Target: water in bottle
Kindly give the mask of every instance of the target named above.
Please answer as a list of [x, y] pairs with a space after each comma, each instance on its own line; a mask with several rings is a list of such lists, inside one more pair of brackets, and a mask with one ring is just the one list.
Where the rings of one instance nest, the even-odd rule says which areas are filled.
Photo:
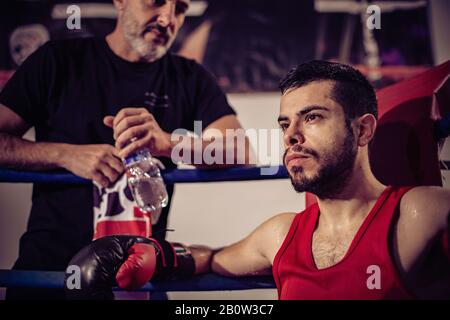
[[168, 194], [158, 166], [153, 159], [148, 149], [144, 148], [131, 155], [124, 160], [129, 187], [132, 193], [136, 203], [141, 210], [145, 212], [154, 212], [168, 205]]

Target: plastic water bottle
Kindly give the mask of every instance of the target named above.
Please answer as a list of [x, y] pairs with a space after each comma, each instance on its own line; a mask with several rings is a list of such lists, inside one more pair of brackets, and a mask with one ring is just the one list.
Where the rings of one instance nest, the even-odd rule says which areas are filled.
[[[168, 202], [168, 196], [164, 181], [163, 181], [160, 170], [147, 148], [144, 148], [139, 150], [135, 153], [127, 157], [124, 161], [129, 188], [130, 188], [135, 201], [141, 211], [147, 212], [149, 213], [157, 211], [162, 208], [167, 206]], [[151, 217], [157, 221], [159, 217]]]

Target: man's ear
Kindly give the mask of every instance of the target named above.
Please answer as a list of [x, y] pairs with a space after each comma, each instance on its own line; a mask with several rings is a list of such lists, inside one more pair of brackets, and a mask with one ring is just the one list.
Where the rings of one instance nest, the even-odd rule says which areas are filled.
[[358, 145], [362, 147], [368, 145], [371, 140], [373, 139], [377, 125], [377, 120], [374, 115], [370, 114], [364, 114], [364, 115], [358, 118], [355, 123], [358, 135], [357, 137]]
[[113, 0], [113, 3], [115, 7], [119, 12], [122, 11], [123, 11], [127, 4], [127, 0]]

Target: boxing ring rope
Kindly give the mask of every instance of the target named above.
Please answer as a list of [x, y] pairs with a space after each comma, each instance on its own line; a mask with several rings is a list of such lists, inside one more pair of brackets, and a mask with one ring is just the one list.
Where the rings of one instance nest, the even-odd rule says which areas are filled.
[[[276, 287], [272, 277], [270, 276], [248, 277], [230, 278], [212, 274], [206, 274], [197, 276], [184, 280], [160, 282], [156, 281], [148, 283], [136, 291], [159, 292], [184, 291], [212, 291], [235, 290], [264, 289], [272, 289]], [[286, 170], [283, 166], [263, 167], [274, 175], [261, 175], [261, 167], [241, 167], [226, 169], [175, 169], [162, 171], [162, 175], [166, 184], [242, 181], [278, 179], [284, 179], [288, 178]], [[59, 289], [64, 289], [64, 272], [42, 271], [0, 270], [0, 287], [17, 287]], [[86, 184], [91, 182], [67, 172], [60, 171], [48, 172], [36, 172], [22, 171], [0, 168], [0, 183], [35, 183], [58, 184]]]
[[[284, 179], [289, 177], [284, 166], [274, 166], [272, 167], [239, 167], [227, 169], [174, 169], [162, 171], [163, 178], [166, 184], [185, 183], [224, 182], [235, 181], [265, 180], [274, 179]], [[61, 184], [84, 184], [91, 183], [90, 181], [76, 176], [70, 173], [62, 171], [42, 172], [21, 171], [8, 169], [0, 168], [0, 183], [38, 183]], [[260, 170], [264, 168], [268, 172], [272, 172], [275, 174], [267, 175], [262, 175]]]
[[[176, 291], [180, 292], [185, 291], [216, 291], [239, 290], [262, 289], [271, 289], [275, 287], [272, 277], [266, 276], [251, 277], [229, 278], [213, 274], [205, 274], [183, 280], [171, 281], [152, 281], [134, 292], [171, 292]], [[42, 271], [3, 270], [2, 270], [0, 270], [0, 287], [14, 287], [35, 288], [58, 289], [64, 289], [64, 272]], [[114, 291], [122, 291], [118, 288], [114, 288]]]

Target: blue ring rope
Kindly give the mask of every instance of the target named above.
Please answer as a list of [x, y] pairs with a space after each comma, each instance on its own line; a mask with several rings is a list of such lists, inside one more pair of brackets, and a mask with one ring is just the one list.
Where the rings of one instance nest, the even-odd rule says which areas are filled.
[[[280, 179], [284, 179], [288, 177], [286, 169], [282, 166], [275, 166], [273, 167], [241, 167], [225, 169], [175, 169], [163, 171], [162, 175], [166, 184], [185, 183], [239, 181], [259, 180]], [[11, 170], [13, 169], [4, 169], [0, 168], [0, 182], [19, 183], [34, 183], [69, 184], [85, 184], [90, 183], [90, 181], [76, 176], [70, 173], [62, 171], [38, 172]], [[268, 170], [265, 172], [276, 172], [272, 175], [262, 175], [262, 169]]]
[[[191, 291], [212, 291], [235, 290], [264, 289], [272, 289], [276, 287], [272, 277], [267, 276], [231, 278], [221, 276], [210, 273], [197, 276], [184, 280], [158, 282], [160, 281], [148, 282], [145, 286], [135, 291], [156, 292]], [[46, 271], [1, 270], [0, 271], [0, 287], [15, 287], [60, 289], [64, 289], [64, 272]], [[120, 291], [120, 288], [114, 288], [115, 291]]]

